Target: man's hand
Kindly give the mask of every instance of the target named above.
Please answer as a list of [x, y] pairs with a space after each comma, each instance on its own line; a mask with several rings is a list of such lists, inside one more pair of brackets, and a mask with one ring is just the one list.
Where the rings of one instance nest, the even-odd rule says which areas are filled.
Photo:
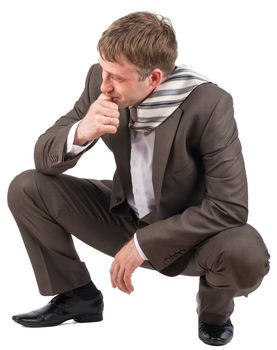
[[105, 134], [115, 134], [119, 125], [119, 112], [118, 105], [113, 102], [110, 97], [101, 94], [97, 100], [93, 103], [91, 105], [87, 113], [84, 117], [79, 124], [75, 134], [74, 143], [76, 145], [83, 145], [87, 142], [94, 140]]
[[144, 261], [140, 256], [135, 246], [134, 240], [132, 239], [116, 254], [110, 270], [111, 281], [113, 288], [118, 288], [125, 293], [130, 294], [134, 289], [131, 280], [131, 276], [137, 267], [141, 266]]

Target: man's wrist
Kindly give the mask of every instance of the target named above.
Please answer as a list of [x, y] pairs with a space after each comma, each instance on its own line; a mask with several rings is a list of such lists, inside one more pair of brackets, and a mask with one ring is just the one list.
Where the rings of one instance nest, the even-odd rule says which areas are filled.
[[85, 150], [86, 147], [91, 144], [91, 142], [87, 142], [87, 143], [81, 146], [76, 144], [74, 144], [74, 142], [76, 131], [80, 122], [76, 122], [71, 128], [69, 132], [66, 144], [66, 155], [70, 157], [73, 157], [77, 155], [84, 150]]
[[134, 239], [134, 243], [138, 252], [140, 256], [143, 260], [148, 260], [148, 259], [141, 248], [138, 242], [137, 238], [137, 234], [135, 232], [133, 239]]
[[75, 131], [73, 143], [75, 145], [83, 147], [87, 146], [90, 142], [90, 141], [85, 138], [82, 138], [80, 135], [79, 129], [80, 125], [81, 122], [79, 122]]

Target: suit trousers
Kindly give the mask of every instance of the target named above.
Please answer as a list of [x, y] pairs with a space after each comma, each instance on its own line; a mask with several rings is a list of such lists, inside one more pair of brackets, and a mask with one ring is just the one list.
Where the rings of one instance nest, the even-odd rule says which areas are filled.
[[[44, 295], [53, 295], [82, 286], [90, 281], [90, 275], [83, 261], [81, 262], [74, 246], [72, 235], [100, 251], [113, 257], [127, 241], [132, 238], [138, 227], [147, 224], [141, 222], [114, 215], [109, 211], [110, 195], [110, 190], [97, 180], [82, 179], [64, 174], [53, 176], [45, 175], [34, 170], [28, 170], [19, 175], [11, 182], [8, 193], [8, 204], [19, 228], [34, 271], [40, 293]], [[269, 269], [269, 255], [260, 235], [251, 225], [247, 224], [220, 232], [197, 247], [188, 265], [182, 274], [190, 276], [200, 276], [200, 282], [198, 296], [198, 314], [201, 321], [212, 324], [222, 324], [229, 318], [234, 308], [233, 298], [242, 295], [246, 296], [258, 287]], [[146, 261], [142, 266], [151, 268], [150, 263]]]

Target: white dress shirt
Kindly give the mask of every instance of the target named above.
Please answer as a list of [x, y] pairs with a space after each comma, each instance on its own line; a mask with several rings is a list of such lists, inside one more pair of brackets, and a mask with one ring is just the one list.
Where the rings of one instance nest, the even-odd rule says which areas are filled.
[[[152, 166], [154, 146], [155, 136], [155, 131], [153, 131], [149, 134], [145, 135], [142, 133], [136, 133], [134, 130], [130, 129], [131, 143], [131, 151], [130, 164], [132, 188], [128, 194], [127, 192], [127, 202], [134, 211], [137, 217], [141, 218], [151, 212], [155, 207], [155, 203], [152, 176]], [[67, 148], [66, 152], [70, 157], [74, 157], [88, 147], [91, 143], [84, 146], [73, 145], [75, 133], [79, 123], [78, 121], [71, 127], [67, 140]], [[140, 255], [144, 260], [148, 260], [141, 248], [139, 244], [135, 233], [133, 238], [136, 247]]]
[[76, 122], [71, 128], [68, 135], [67, 141], [67, 145], [66, 152], [67, 156], [72, 157], [76, 156], [89, 146], [92, 142], [89, 143], [84, 146], [79, 146], [74, 144], [74, 139], [76, 130], [80, 122]]
[[137, 133], [130, 128], [131, 144], [130, 169], [131, 173], [132, 189], [127, 195], [127, 201], [134, 211], [137, 217], [141, 218], [151, 212], [155, 207], [154, 193], [152, 179], [152, 167], [155, 133], [153, 132], [146, 136], [142, 133]]

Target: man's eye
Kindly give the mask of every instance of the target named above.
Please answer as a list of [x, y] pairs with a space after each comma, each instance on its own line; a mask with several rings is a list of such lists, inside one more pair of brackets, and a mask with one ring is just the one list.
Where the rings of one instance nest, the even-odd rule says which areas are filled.
[[123, 80], [122, 78], [115, 76], [111, 76], [111, 79], [116, 81], [120, 81], [119, 82]]

